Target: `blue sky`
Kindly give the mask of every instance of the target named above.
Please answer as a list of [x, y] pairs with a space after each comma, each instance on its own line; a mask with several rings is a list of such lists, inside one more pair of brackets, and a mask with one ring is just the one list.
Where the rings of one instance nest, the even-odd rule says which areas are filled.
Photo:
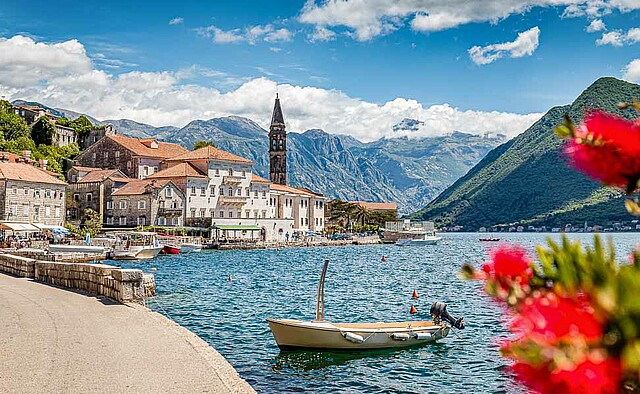
[[[618, 0], [627, 6], [612, 6], [599, 10], [587, 9], [595, 0], [568, 0], [562, 7], [537, 7], [546, 0], [521, 0], [522, 8], [501, 14], [485, 8], [508, 1], [495, 0], [462, 2], [453, 0], [449, 11], [445, 3], [437, 10], [429, 8], [429, 1], [398, 0], [410, 10], [399, 16], [376, 0], [344, 9], [331, 9], [332, 4], [318, 1], [312, 5], [301, 1], [183, 1], [179, 2], [115, 1], [32, 1], [28, 7], [9, 2], [0, 3], [0, 37], [7, 39], [19, 35], [28, 37], [36, 43], [47, 45], [75, 40], [81, 44], [91, 62], [90, 68], [104, 73], [114, 79], [132, 72], [171, 73], [178, 78], [171, 85], [192, 85], [214, 90], [222, 94], [235, 91], [245, 83], [261, 77], [268, 81], [295, 87], [316, 87], [329, 92], [324, 99], [331, 99], [334, 91], [351, 99], [382, 106], [398, 98], [415, 100], [425, 109], [433, 105], [448, 104], [459, 111], [494, 111], [519, 114], [541, 113], [555, 105], [571, 102], [583, 89], [600, 76], [635, 78], [635, 74], [624, 68], [640, 56], [640, 40], [625, 36], [631, 29], [640, 27], [640, 0]], [[514, 42], [520, 34], [536, 27], [540, 30], [530, 53], [513, 59], [507, 50], [501, 58], [486, 64], [476, 64], [468, 52], [471, 47]], [[431, 20], [427, 29], [411, 25], [421, 6], [431, 15], [442, 14], [444, 19], [461, 16], [463, 21], [434, 27]], [[56, 85], [52, 77], [37, 81], [41, 89], [35, 96], [63, 106], [75, 102], [44, 93], [46, 86]], [[5, 82], [4, 95], [13, 96], [36, 92], [35, 86], [17, 87]], [[313, 40], [311, 36], [317, 28], [327, 29], [335, 34], [329, 41]], [[601, 21], [607, 28], [588, 33], [585, 28], [595, 20]], [[183, 118], [160, 117], [156, 123], [184, 123]], [[309, 113], [292, 108], [292, 121]], [[609, 44], [596, 44], [605, 33], [617, 33], [609, 36]], [[238, 114], [247, 114], [245, 102], [237, 102]], [[263, 30], [250, 39], [248, 30], [257, 26]], [[313, 118], [299, 123], [300, 128], [312, 126]], [[319, 109], [316, 122], [325, 127], [320, 119], [324, 111]], [[381, 26], [387, 32], [369, 33]], [[99, 111], [108, 116], [116, 111]]]

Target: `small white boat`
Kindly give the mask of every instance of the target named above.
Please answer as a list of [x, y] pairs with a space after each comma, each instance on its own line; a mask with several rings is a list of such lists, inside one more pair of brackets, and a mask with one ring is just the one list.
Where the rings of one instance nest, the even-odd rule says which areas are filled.
[[78, 245], [54, 244], [50, 244], [48, 247], [49, 252], [54, 253], [104, 253], [108, 248], [100, 246]]
[[423, 345], [448, 336], [452, 326], [460, 329], [464, 328], [463, 318], [455, 319], [446, 312], [446, 305], [438, 302], [434, 303], [431, 309], [432, 321], [377, 322], [371, 323], [334, 323], [324, 320], [324, 281], [328, 264], [326, 259], [320, 280], [316, 308], [316, 319], [312, 321], [305, 321], [286, 319], [266, 319], [278, 346], [282, 350], [307, 349], [318, 350], [360, 350], [402, 348]]
[[163, 245], [160, 245], [154, 232], [126, 232], [117, 234], [117, 241], [112, 254], [112, 258], [116, 260], [145, 260], [153, 258], [157, 256], [163, 248]]
[[396, 241], [396, 245], [401, 246], [410, 246], [435, 245], [443, 238], [433, 235], [427, 234], [419, 238], [401, 238]]
[[200, 252], [202, 251], [202, 245], [197, 244], [193, 243], [183, 243], [179, 246], [181, 246], [181, 253], [185, 253]]

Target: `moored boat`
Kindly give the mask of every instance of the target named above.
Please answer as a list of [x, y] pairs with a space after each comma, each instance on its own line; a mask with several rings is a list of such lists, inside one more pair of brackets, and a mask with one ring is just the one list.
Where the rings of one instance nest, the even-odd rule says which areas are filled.
[[484, 242], [496, 242], [500, 241], [500, 238], [479, 238], [479, 241]]
[[153, 258], [157, 256], [163, 248], [163, 246], [159, 244], [155, 232], [124, 232], [122, 233], [117, 233], [117, 241], [112, 254], [112, 258], [116, 260], [145, 260]]
[[181, 251], [181, 247], [176, 245], [164, 244], [162, 249], [160, 253], [163, 254], [179, 254]]
[[185, 243], [181, 244], [182, 253], [187, 253], [198, 252], [202, 251], [202, 245], [197, 244], [193, 243]]
[[318, 293], [316, 307], [316, 319], [312, 321], [304, 321], [288, 319], [279, 319], [267, 318], [268, 323], [278, 347], [283, 350], [303, 349], [318, 350], [360, 350], [402, 348], [423, 345], [447, 337], [452, 327], [464, 328], [463, 318], [456, 319], [447, 313], [445, 305], [438, 302], [434, 303], [430, 311], [433, 321], [378, 322], [370, 323], [335, 323], [324, 320], [324, 282], [329, 261], [326, 259], [318, 287]]

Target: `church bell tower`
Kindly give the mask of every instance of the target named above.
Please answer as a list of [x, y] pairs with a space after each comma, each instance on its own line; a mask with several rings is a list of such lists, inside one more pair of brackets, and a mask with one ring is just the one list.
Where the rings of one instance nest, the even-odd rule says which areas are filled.
[[278, 94], [276, 96], [269, 133], [270, 181], [277, 184], [286, 185], [287, 183], [286, 145], [286, 133], [283, 115]]

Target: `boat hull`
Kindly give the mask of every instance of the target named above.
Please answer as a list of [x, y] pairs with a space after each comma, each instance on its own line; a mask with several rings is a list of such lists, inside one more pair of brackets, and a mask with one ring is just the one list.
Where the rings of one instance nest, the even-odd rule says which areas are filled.
[[113, 254], [113, 260], [146, 260], [151, 259], [155, 257], [159, 254], [163, 247], [155, 247], [153, 248], [146, 248], [138, 250], [125, 250], [123, 251], [115, 250]]
[[201, 252], [202, 251], [202, 247], [201, 245], [189, 244], [182, 244], [181, 247], [183, 253]]
[[439, 237], [427, 237], [429, 238], [419, 239], [401, 239], [396, 242], [396, 245], [401, 246], [418, 246], [431, 245], [435, 245], [443, 238]]
[[178, 254], [181, 252], [181, 248], [177, 246], [169, 245], [164, 245], [160, 253], [163, 254]]
[[[445, 337], [449, 334], [450, 327], [442, 325], [435, 325], [430, 322], [373, 323], [369, 324], [335, 324], [328, 322], [305, 322], [296, 320], [280, 319], [267, 319], [273, 335], [279, 348], [283, 350], [303, 349], [324, 350], [355, 350], [384, 349], [403, 348], [424, 345]], [[364, 342], [355, 342], [344, 337], [362, 338]]]

